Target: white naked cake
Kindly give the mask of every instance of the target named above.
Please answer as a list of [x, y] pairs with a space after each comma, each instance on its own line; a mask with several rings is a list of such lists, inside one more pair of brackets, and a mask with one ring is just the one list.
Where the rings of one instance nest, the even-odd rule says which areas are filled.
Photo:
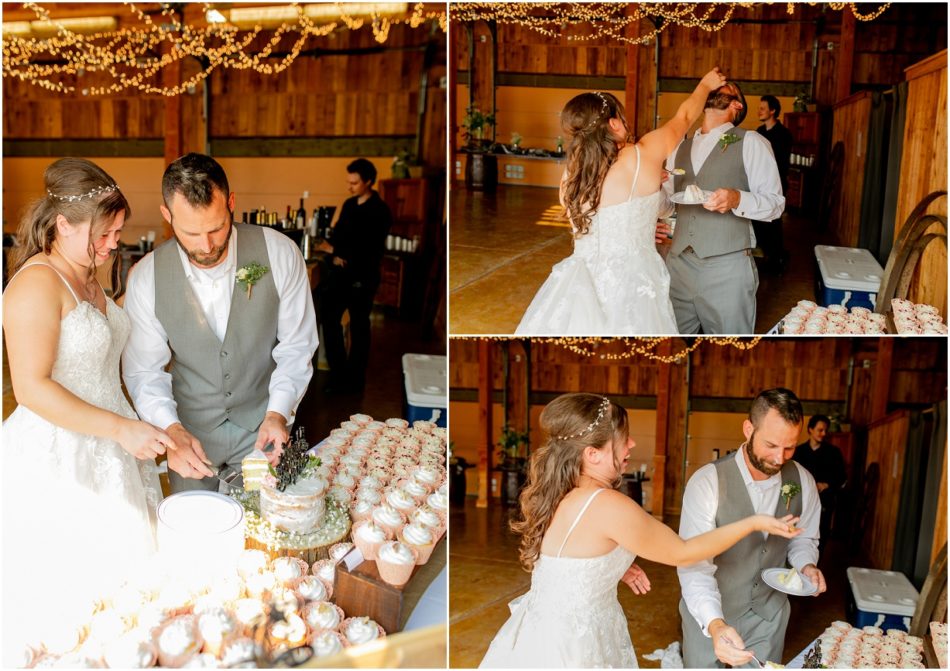
[[260, 488], [260, 507], [262, 518], [278, 529], [292, 533], [305, 534], [312, 532], [322, 525], [325, 515], [325, 496], [328, 486], [327, 481], [319, 476], [309, 477], [300, 477], [281, 491], [278, 480], [275, 476], [269, 474], [263, 478]]

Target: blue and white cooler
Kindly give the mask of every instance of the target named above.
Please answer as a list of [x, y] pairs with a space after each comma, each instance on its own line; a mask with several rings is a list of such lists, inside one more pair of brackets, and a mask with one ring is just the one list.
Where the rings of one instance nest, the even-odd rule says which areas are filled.
[[883, 278], [884, 270], [871, 253], [865, 249], [819, 245], [814, 248], [820, 274], [816, 295], [817, 301], [824, 307], [837, 303], [848, 308], [863, 307], [873, 310], [874, 306]]
[[900, 572], [854, 567], [849, 567], [846, 572], [851, 587], [852, 597], [848, 604], [848, 614], [852, 624], [857, 627], [876, 626], [882, 629], [897, 629], [908, 631], [920, 595], [904, 574]]
[[411, 422], [419, 420], [434, 421], [439, 427], [446, 427], [447, 389], [447, 360], [445, 356], [420, 354], [404, 354], [402, 358], [406, 395], [406, 419]]

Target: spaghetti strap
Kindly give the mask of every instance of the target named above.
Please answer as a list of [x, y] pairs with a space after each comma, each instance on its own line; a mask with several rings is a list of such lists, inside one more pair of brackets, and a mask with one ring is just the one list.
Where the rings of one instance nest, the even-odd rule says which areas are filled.
[[45, 263], [35, 262], [23, 266], [8, 280], [8, 284], [21, 272], [27, 268], [34, 266], [44, 266], [53, 270], [66, 286], [78, 306], [82, 303], [69, 283], [57, 269], [50, 264]]
[[633, 197], [635, 188], [637, 183], [641, 164], [640, 157], [639, 147], [635, 143], [634, 147], [636, 151], [637, 157], [637, 166], [634, 178], [629, 195], [628, 196], [628, 201]]
[[600, 492], [605, 491], [602, 489], [597, 489], [587, 500], [570, 527], [562, 542], [556, 557], [560, 557], [564, 547], [568, 539], [583, 515], [593, 500]]

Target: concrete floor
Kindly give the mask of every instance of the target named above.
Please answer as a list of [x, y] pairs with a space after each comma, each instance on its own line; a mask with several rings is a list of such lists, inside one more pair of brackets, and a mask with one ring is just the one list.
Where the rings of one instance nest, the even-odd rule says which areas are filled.
[[[557, 191], [548, 188], [500, 185], [495, 194], [474, 192], [457, 185], [450, 194], [450, 332], [455, 335], [472, 334], [512, 334], [529, 303], [548, 275], [552, 266], [572, 252], [571, 239], [566, 225], [556, 223]], [[785, 215], [783, 225], [785, 244], [791, 256], [790, 264], [782, 275], [764, 272], [760, 264], [756, 333], [767, 333], [800, 299], [813, 298], [816, 268], [813, 249], [816, 244], [832, 244], [829, 235], [817, 230], [813, 220], [790, 212]]]
[[[471, 668], [477, 666], [495, 634], [509, 616], [508, 601], [528, 590], [531, 576], [521, 568], [517, 561], [519, 538], [506, 529], [509, 511], [497, 503], [486, 509], [475, 508], [475, 498], [469, 497], [464, 506], [452, 506], [450, 513], [451, 542], [450, 547], [449, 651], [451, 668]], [[637, 561], [650, 577], [652, 588], [648, 595], [638, 596], [620, 584], [619, 599], [629, 621], [629, 629], [641, 668], [659, 668], [659, 662], [644, 660], [643, 656], [681, 639], [680, 618], [677, 610], [680, 592], [675, 568], [646, 561]], [[807, 646], [833, 621], [845, 618], [846, 599], [849, 592], [846, 569], [850, 565], [869, 565], [847, 555], [847, 543], [832, 539], [819, 562], [829, 586], [828, 591], [819, 597], [807, 598], [791, 597], [792, 611], [782, 663], [788, 662]], [[678, 519], [665, 521], [675, 530], [678, 526]]]

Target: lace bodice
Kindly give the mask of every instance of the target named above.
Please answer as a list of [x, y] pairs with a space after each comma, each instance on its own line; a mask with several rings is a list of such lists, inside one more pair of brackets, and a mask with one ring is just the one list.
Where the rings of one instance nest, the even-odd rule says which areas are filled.
[[91, 302], [82, 301], [62, 319], [57, 355], [51, 377], [77, 396], [96, 406], [131, 417], [131, 410], [122, 394], [119, 370], [120, 357], [130, 332], [130, 319], [110, 298], [106, 298], [106, 314], [101, 313]]
[[609, 260], [614, 258], [629, 259], [645, 253], [656, 255], [655, 234], [657, 218], [662, 199], [660, 190], [652, 194], [644, 196], [635, 196], [626, 201], [601, 208], [593, 214], [589, 232], [574, 241], [574, 254], [587, 259]]

